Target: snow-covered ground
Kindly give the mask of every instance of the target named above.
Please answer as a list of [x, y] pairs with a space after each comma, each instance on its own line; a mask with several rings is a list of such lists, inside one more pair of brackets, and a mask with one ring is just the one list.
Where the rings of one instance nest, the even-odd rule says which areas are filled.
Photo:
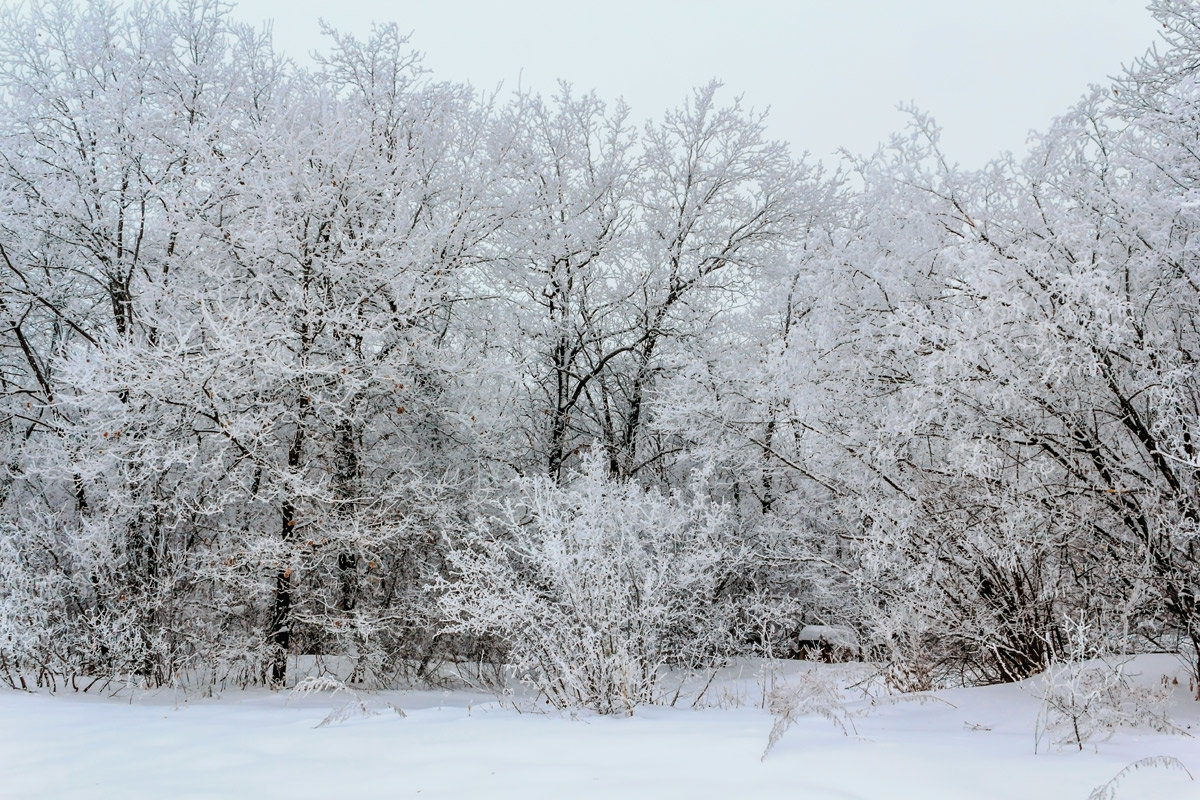
[[[819, 715], [802, 716], [761, 760], [774, 719], [762, 707], [762, 665], [743, 665], [740, 675], [724, 676], [707, 691], [708, 708], [642, 708], [630, 719], [538, 712], [469, 692], [396, 692], [362, 695], [374, 715], [355, 714], [316, 728], [346, 696], [231, 691], [218, 698], [180, 698], [167, 694], [115, 698], [62, 692], [54, 696], [0, 690], [0, 798], [460, 798], [776, 798], [1053, 799], [1084, 798], [1130, 763], [1151, 756], [1174, 756], [1200, 778], [1200, 740], [1184, 734], [1200, 734], [1200, 703], [1189, 699], [1188, 681], [1179, 661], [1169, 656], [1142, 656], [1127, 667], [1144, 685], [1179, 676], [1170, 714], [1183, 734], [1121, 729], [1111, 739], [1076, 748], [1034, 751], [1040, 679], [1014, 685], [944, 691], [922, 701], [872, 701], [852, 692], [845, 709], [852, 713], [848, 735]], [[1115, 798], [1200, 799], [1200, 785], [1180, 769], [1157, 766], [1131, 771], [1116, 788]], [[848, 676], [851, 668], [818, 664], [784, 666], [783, 683]], [[394, 713], [386, 703], [402, 706], [407, 716]]]

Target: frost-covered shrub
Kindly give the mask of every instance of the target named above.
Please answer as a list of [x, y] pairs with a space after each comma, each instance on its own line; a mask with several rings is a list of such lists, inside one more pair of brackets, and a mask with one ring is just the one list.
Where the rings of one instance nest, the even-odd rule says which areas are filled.
[[1141, 687], [1132, 683], [1123, 668], [1124, 664], [1098, 659], [1084, 662], [1072, 662], [1055, 665], [1044, 673], [1042, 695], [1043, 707], [1039, 718], [1038, 741], [1047, 736], [1053, 747], [1075, 747], [1081, 750], [1087, 741], [1109, 739], [1118, 728], [1148, 728], [1162, 733], [1176, 730], [1167, 717], [1167, 704], [1171, 691], [1165, 683], [1149, 687]]
[[1161, 732], [1177, 731], [1168, 718], [1168, 703], [1173, 689], [1164, 675], [1157, 683], [1139, 682], [1125, 670], [1129, 659], [1115, 655], [1122, 643], [1113, 640], [1109, 632], [1115, 627], [1110, 620], [1097, 627], [1082, 615], [1077, 618], [1065, 618], [1061, 624], [1065, 640], [1060, 660], [1045, 670], [1035, 691], [1043, 703], [1037, 720], [1035, 748], [1045, 739], [1053, 747], [1074, 747], [1081, 750], [1086, 742], [1110, 738], [1118, 728], [1146, 728]]
[[797, 682], [775, 688], [767, 697], [767, 708], [775, 720], [760, 760], [765, 759], [787, 731], [801, 718], [808, 715], [814, 715], [827, 719], [846, 735], [857, 731], [853, 721], [853, 712], [848, 708], [837, 678], [838, 673], [831, 671], [810, 671], [802, 674]]
[[442, 602], [452, 630], [499, 640], [517, 677], [531, 682], [557, 707], [587, 707], [602, 713], [630, 713], [637, 705], [656, 702], [658, 681], [667, 666], [695, 666], [720, 655], [727, 646], [735, 608], [722, 589], [738, 571], [743, 555], [733, 543], [733, 530], [724, 508], [700, 497], [666, 496], [631, 483], [610, 481], [600, 461], [593, 460], [564, 487], [542, 478], [520, 482], [520, 499], [480, 524], [449, 557], [454, 580], [446, 584]]
[[10, 524], [0, 525], [0, 678], [11, 685], [51, 687], [89, 685], [98, 678], [133, 677], [161, 682], [172, 665], [171, 647], [162, 627], [147, 622], [159, 618], [161, 592], [137, 591], [119, 579], [127, 558], [114, 545], [105, 525], [88, 525], [65, 531], [55, 526], [62, 521], [55, 517], [31, 518], [22, 529]]

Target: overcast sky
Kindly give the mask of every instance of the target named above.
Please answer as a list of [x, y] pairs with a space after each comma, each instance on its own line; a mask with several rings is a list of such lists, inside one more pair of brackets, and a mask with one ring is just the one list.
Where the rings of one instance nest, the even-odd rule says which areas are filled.
[[340, 29], [366, 34], [372, 21], [395, 21], [412, 36], [436, 76], [490, 87], [553, 89], [559, 77], [612, 99], [623, 96], [640, 120], [678, 103], [692, 88], [715, 77], [756, 107], [771, 106], [771, 132], [823, 158], [843, 146], [855, 152], [869, 151], [904, 123], [896, 104], [911, 101], [934, 115], [944, 130], [944, 146], [951, 158], [973, 168], [1004, 149], [1023, 153], [1027, 134], [1064, 110], [1093, 83], [1103, 83], [1156, 40], [1155, 25], [1141, 0], [718, 0], [607, 0], [585, 4], [547, 0], [388, 2], [376, 0], [242, 0], [236, 13], [245, 21], [273, 20], [277, 46], [303, 61], [307, 52], [323, 47], [317, 20], [323, 17]]

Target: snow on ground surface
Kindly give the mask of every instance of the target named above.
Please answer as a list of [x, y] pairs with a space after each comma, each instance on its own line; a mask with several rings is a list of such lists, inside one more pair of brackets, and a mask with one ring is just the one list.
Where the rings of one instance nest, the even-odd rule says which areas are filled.
[[[316, 728], [346, 696], [239, 691], [212, 698], [180, 699], [169, 693], [117, 698], [61, 692], [55, 696], [0, 690], [0, 798], [520, 798], [751, 798], [972, 800], [976, 798], [1083, 799], [1132, 761], [1153, 756], [1177, 757], [1200, 779], [1200, 738], [1127, 729], [1083, 749], [1033, 750], [1040, 678], [1022, 684], [941, 691], [933, 701], [871, 700], [852, 693], [847, 708], [856, 713], [848, 736], [821, 716], [802, 716], [761, 761], [773, 719], [762, 707], [764, 664], [742, 664], [739, 675], [724, 675], [707, 690], [708, 708], [645, 707], [629, 718], [521, 710], [479, 692], [387, 692], [362, 695], [374, 715], [357, 714]], [[1172, 721], [1184, 732], [1200, 735], [1200, 702], [1189, 699], [1187, 674], [1174, 656], [1137, 657], [1126, 669], [1146, 686], [1166, 675], [1181, 680], [1172, 700]], [[1118, 800], [1200, 798], [1200, 784], [1178, 769], [1153, 767], [1132, 771], [1115, 789]], [[772, 669], [781, 683], [855, 677], [855, 666], [789, 663]], [[386, 709], [388, 701], [404, 708], [406, 717]]]

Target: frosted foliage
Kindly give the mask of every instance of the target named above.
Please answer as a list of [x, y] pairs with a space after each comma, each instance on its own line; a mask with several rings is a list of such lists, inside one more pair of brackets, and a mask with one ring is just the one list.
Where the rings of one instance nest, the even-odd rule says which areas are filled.
[[[662, 676], [744, 655], [870, 659], [893, 691], [1026, 680], [1052, 666], [1145, 651], [1180, 652], [1200, 681], [1200, 165], [1195, 145], [1200, 94], [1200, 8], [1175, 0], [1152, 3], [1164, 40], [1107, 86], [1088, 93], [1031, 140], [1030, 153], [965, 172], [943, 156], [936, 121], [916, 108], [884, 148], [826, 169], [767, 136], [766, 116], [714, 81], [640, 125], [625, 107], [585, 90], [486, 92], [437, 78], [394, 24], [355, 37], [326, 26], [326, 48], [303, 70], [217, 0], [131, 4], [58, 0], [4, 9], [0, 27], [0, 680], [14, 687], [290, 686], [298, 658], [338, 665], [337, 678], [357, 689], [518, 675], [555, 704], [619, 713], [672, 698]], [[1087, 696], [1117, 692], [1087, 670], [1071, 678]], [[842, 630], [855, 647], [822, 646], [803, 631]], [[1081, 649], [1065, 619], [1090, 631]]]
[[1110, 738], [1121, 728], [1141, 728], [1163, 732], [1174, 732], [1176, 728], [1168, 721], [1167, 704], [1171, 694], [1171, 686], [1165, 679], [1158, 685], [1147, 687], [1133, 685], [1125, 673], [1123, 664], [1100, 661], [1070, 662], [1052, 667], [1042, 678], [1043, 686], [1038, 690], [1043, 704], [1038, 733], [1039, 742], [1044, 739], [1053, 747], [1072, 747], [1082, 750], [1086, 743]]
[[689, 500], [609, 480], [599, 459], [593, 459], [563, 488], [543, 478], [522, 483], [520, 497], [493, 518], [483, 521], [450, 556], [452, 582], [448, 583], [441, 604], [457, 630], [497, 640], [517, 678], [533, 683], [555, 707], [590, 707], [602, 713], [631, 713], [636, 706], [657, 700], [663, 671], [670, 666], [698, 666], [724, 653], [733, 609], [721, 589], [737, 571], [743, 554], [734, 546], [726, 510], [699, 497]]

